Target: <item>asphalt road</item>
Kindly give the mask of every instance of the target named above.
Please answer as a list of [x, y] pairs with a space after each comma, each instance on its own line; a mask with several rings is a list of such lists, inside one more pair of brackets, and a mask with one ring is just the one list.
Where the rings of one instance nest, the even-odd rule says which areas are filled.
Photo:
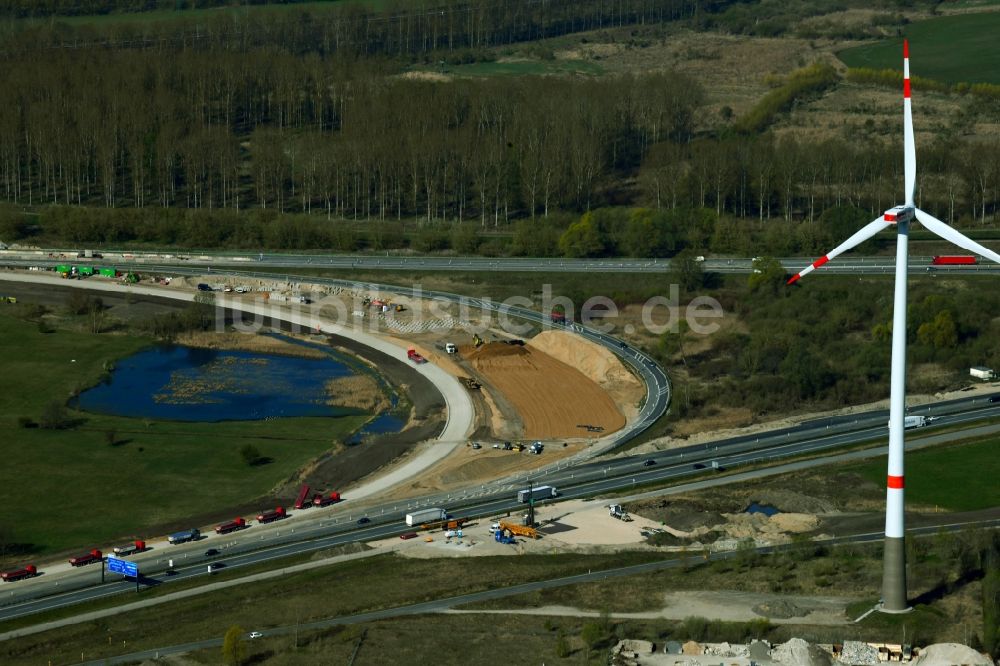
[[[311, 254], [224, 252], [199, 253], [139, 252], [124, 250], [102, 250], [101, 260], [77, 258], [78, 249], [45, 249], [35, 251], [13, 250], [0, 251], [0, 261], [23, 262], [45, 265], [92, 262], [137, 267], [168, 264], [180, 266], [214, 267], [252, 271], [265, 271], [275, 268], [312, 268], [385, 271], [441, 272], [450, 271], [479, 272], [528, 272], [568, 273], [577, 272], [640, 273], [667, 273], [670, 269], [670, 260], [649, 258], [579, 259], [555, 258], [418, 257], [393, 254], [375, 255], [315, 253]], [[891, 256], [865, 256], [853, 254], [838, 258], [824, 266], [821, 273], [892, 273], [896, 259]], [[909, 257], [909, 272], [914, 273], [1000, 273], [1000, 266], [987, 262], [971, 266], [931, 266], [932, 256], [917, 256]], [[703, 263], [704, 270], [727, 273], [748, 273], [752, 271], [752, 258], [719, 258], [707, 257]], [[779, 259], [784, 267], [793, 273], [812, 263], [817, 257], [785, 257]]]
[[[567, 586], [644, 574], [682, 566], [686, 560], [677, 558], [522, 584], [353, 615], [291, 625], [278, 626], [261, 630], [263, 637], [287, 636], [297, 632], [306, 632], [338, 626], [360, 624], [401, 617], [446, 611], [455, 607]], [[104, 659], [84, 662], [84, 666], [94, 666], [130, 663], [213, 648], [221, 648], [224, 640], [217, 638], [146, 650]], [[960, 531], [970, 527], [983, 528], [1000, 528], [1000, 519], [977, 523], [939, 524], [907, 530], [910, 536], [938, 534], [942, 531]], [[814, 542], [829, 545], [881, 541], [884, 536], [881, 532], [845, 536]], [[707, 559], [713, 561], [732, 558], [739, 554], [734, 551], [709, 554]], [[757, 552], [765, 554], [789, 549], [791, 547], [758, 547]]]

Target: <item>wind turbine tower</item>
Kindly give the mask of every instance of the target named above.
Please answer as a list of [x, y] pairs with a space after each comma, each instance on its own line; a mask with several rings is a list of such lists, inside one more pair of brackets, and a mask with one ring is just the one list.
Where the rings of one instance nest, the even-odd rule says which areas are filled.
[[793, 284], [805, 275], [888, 227], [896, 226], [897, 238], [891, 353], [889, 443], [882, 599], [880, 610], [889, 613], [908, 612], [905, 552], [904, 493], [904, 440], [906, 365], [906, 315], [909, 224], [916, 219], [925, 229], [958, 246], [1000, 264], [1000, 255], [982, 246], [914, 205], [916, 161], [911, 109], [908, 42], [903, 40], [904, 179], [905, 203], [887, 210], [884, 214], [861, 229], [842, 244], [789, 279], [788, 284]]

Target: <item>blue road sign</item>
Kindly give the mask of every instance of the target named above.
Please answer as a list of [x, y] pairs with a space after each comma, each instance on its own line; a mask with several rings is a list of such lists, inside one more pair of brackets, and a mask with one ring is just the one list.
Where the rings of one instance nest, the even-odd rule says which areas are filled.
[[113, 573], [118, 573], [127, 576], [134, 577], [138, 577], [138, 571], [137, 564], [135, 563], [109, 556], [107, 559], [108, 570]]

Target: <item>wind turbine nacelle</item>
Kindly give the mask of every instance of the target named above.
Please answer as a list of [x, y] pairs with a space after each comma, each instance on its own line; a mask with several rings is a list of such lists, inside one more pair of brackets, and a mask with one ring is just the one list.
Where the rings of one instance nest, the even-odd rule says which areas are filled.
[[897, 224], [901, 222], [911, 222], [915, 217], [914, 207], [910, 206], [896, 206], [884, 212], [884, 220], [887, 222]]

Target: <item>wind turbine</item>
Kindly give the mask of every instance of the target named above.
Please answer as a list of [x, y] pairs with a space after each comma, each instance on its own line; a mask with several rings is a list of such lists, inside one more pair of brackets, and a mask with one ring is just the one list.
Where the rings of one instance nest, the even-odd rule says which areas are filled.
[[904, 500], [904, 436], [906, 357], [906, 320], [908, 241], [909, 225], [915, 218], [929, 231], [960, 247], [1000, 264], [1000, 255], [980, 245], [914, 205], [916, 161], [911, 109], [908, 42], [904, 39], [903, 48], [904, 175], [905, 179], [905, 204], [888, 209], [884, 214], [861, 229], [842, 244], [789, 279], [790, 284], [887, 228], [896, 226], [897, 242], [891, 357], [889, 443], [882, 601], [880, 611], [891, 613], [901, 613], [910, 610], [907, 599], [905, 555]]

